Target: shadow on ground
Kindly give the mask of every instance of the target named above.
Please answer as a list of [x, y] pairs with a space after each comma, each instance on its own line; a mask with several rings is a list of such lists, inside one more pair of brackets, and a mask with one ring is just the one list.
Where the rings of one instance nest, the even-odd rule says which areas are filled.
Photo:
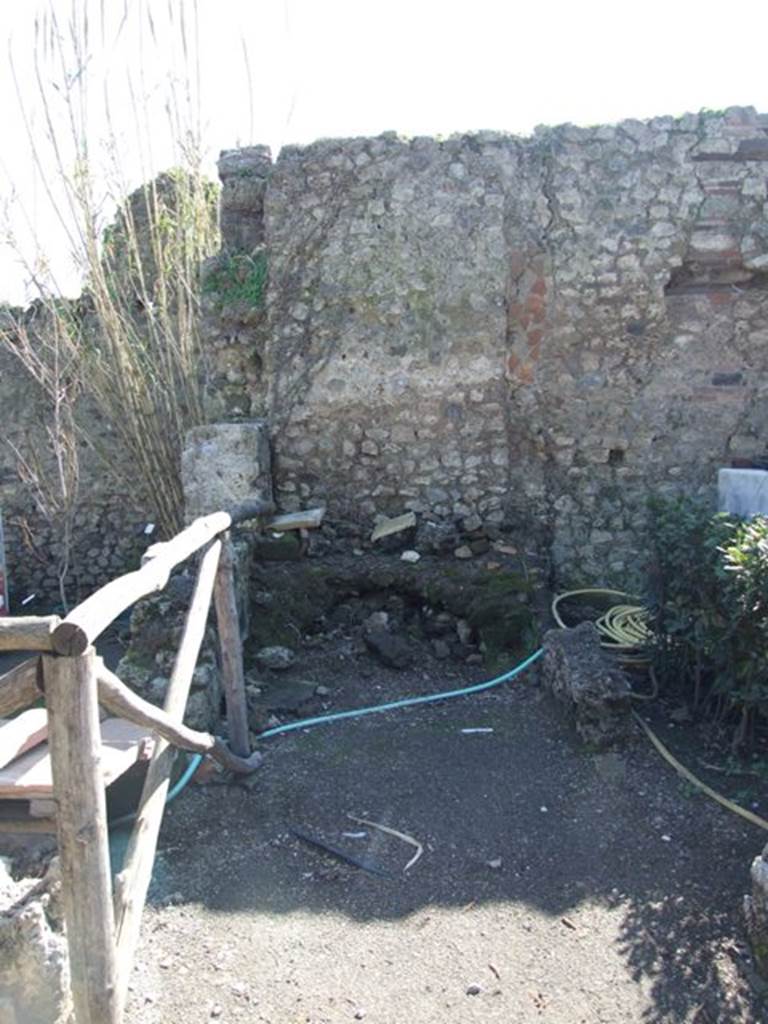
[[[529, 1020], [577, 1021], [717, 1022], [761, 1019], [745, 979], [748, 966], [741, 939], [740, 899], [749, 886], [748, 865], [763, 843], [762, 833], [700, 797], [686, 796], [677, 778], [640, 737], [623, 753], [585, 752], [531, 678], [474, 698], [354, 720], [275, 738], [253, 788], [215, 786], [192, 788], [169, 809], [163, 831], [143, 958], [168, 957], [194, 933], [198, 947], [196, 978], [203, 976], [223, 948], [233, 950], [227, 970], [244, 973], [243, 956], [260, 960], [260, 974], [297, 976], [296, 1021], [343, 1020], [334, 972], [362, 948], [377, 980], [362, 987], [369, 1020]], [[296, 839], [290, 829], [299, 828], [393, 872], [393, 879], [379, 878], [330, 858]], [[414, 850], [400, 841], [349, 821], [349, 813], [407, 832], [424, 844], [424, 855], [408, 874], [401, 872]], [[290, 1021], [282, 990], [248, 1008], [249, 1020]], [[414, 1011], [403, 997], [402, 1016], [376, 1012], [377, 998], [388, 991], [412, 991]], [[442, 982], [433, 993], [428, 969], [398, 965], [405, 955], [431, 961]], [[433, 686], [418, 677], [398, 678], [400, 693]], [[487, 975], [477, 999], [467, 999], [473, 971]], [[318, 961], [313, 981], [302, 974], [313, 957]], [[462, 734], [464, 727], [489, 727], [493, 733]], [[135, 1008], [131, 1021], [156, 1019]], [[173, 989], [167, 970], [156, 984]], [[401, 975], [388, 982], [386, 964]], [[169, 1002], [163, 1019], [176, 1020]]]

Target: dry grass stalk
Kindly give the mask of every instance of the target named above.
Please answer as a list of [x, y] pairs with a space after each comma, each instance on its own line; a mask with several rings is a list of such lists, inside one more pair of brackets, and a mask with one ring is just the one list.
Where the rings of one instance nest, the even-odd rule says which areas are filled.
[[[94, 51], [109, 35], [109, 9], [100, 4], [96, 26], [88, 19], [94, 6], [89, 0], [74, 0], [62, 21], [61, 6], [52, 0], [35, 24], [34, 66], [42, 133], [31, 115], [25, 118], [31, 157], [56, 209], [84, 284], [84, 294], [76, 304], [54, 299], [50, 278], [29, 267], [54, 337], [67, 347], [68, 368], [76, 368], [82, 398], [96, 409], [128, 455], [123, 464], [115, 464], [114, 450], [109, 451], [110, 469], [144, 501], [163, 534], [169, 537], [184, 524], [179, 454], [187, 428], [202, 421], [203, 363], [198, 327], [200, 263], [219, 246], [214, 190], [203, 178], [195, 5], [169, 5], [166, 12], [173, 38], [180, 41], [181, 79], [169, 78], [165, 102], [166, 132], [173, 141], [175, 170], [158, 175], [148, 141], [158, 133], [144, 89], [144, 69], [140, 65], [128, 83], [135, 150], [140, 156], [142, 180], [149, 182], [131, 193], [124, 139], [125, 111], [117, 131], [108, 70], [103, 84], [91, 73]], [[150, 5], [141, 3], [123, 13], [117, 32], [125, 31], [125, 19], [139, 19], [134, 27], [149, 46], [159, 43]], [[34, 378], [50, 354], [36, 331], [16, 352]], [[107, 447], [87, 422], [80, 420], [77, 426], [97, 452]], [[92, 138], [94, 99], [100, 105], [102, 138]], [[28, 460], [21, 460], [22, 471], [31, 482], [40, 477]], [[54, 481], [63, 496], [66, 474], [57, 468]], [[52, 408], [51, 431], [58, 433], [56, 417], [65, 411]], [[95, 160], [94, 153], [106, 153], [105, 162]], [[19, 89], [19, 102], [23, 108], [27, 99]]]
[[14, 454], [19, 478], [30, 494], [38, 512], [58, 539], [56, 567], [60, 600], [64, 609], [69, 609], [66, 584], [71, 562], [75, 517], [78, 505], [80, 485], [80, 448], [75, 417], [75, 405], [79, 387], [78, 346], [69, 333], [75, 326], [61, 311], [49, 318], [44, 307], [39, 307], [37, 322], [28, 323], [8, 313], [0, 325], [0, 342], [16, 355], [37, 386], [42, 400], [45, 447], [41, 454], [30, 439], [22, 450], [13, 440], [7, 442]]

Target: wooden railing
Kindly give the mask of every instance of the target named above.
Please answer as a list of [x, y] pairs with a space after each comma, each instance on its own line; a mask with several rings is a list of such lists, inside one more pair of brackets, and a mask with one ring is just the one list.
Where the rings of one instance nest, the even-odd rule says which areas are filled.
[[[229, 770], [245, 773], [257, 768], [262, 755], [249, 753], [241, 641], [236, 604], [230, 526], [269, 514], [272, 507], [256, 500], [229, 512], [218, 512], [196, 520], [172, 540], [149, 547], [138, 570], [115, 579], [89, 597], [62, 620], [55, 616], [0, 619], [0, 650], [34, 651], [34, 656], [0, 678], [0, 717], [10, 715], [44, 697], [48, 716], [48, 732], [72, 992], [77, 1024], [119, 1024], [122, 1015], [176, 747], [207, 755]], [[201, 552], [195, 586], [162, 710], [140, 698], [103, 665], [92, 646], [114, 620], [141, 598], [164, 589], [174, 568], [197, 552]], [[105, 792], [100, 767], [99, 706], [148, 729], [157, 736], [121, 874], [111, 884]], [[184, 726], [182, 721], [212, 601], [216, 611], [229, 742]]]

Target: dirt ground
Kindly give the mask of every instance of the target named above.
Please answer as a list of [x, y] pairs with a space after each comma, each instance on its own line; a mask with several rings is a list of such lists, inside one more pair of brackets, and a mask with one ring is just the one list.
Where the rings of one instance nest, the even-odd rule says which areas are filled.
[[[749, 887], [748, 867], [766, 840], [762, 832], [686, 789], [641, 736], [622, 753], [587, 752], [529, 674], [482, 695], [326, 725], [264, 741], [267, 760], [249, 788], [239, 785], [190, 786], [168, 809], [129, 1000], [127, 1024], [186, 1024], [213, 1020], [279, 1024], [324, 1024], [360, 1020], [376, 1024], [548, 1021], [557, 1024], [768, 1022], [750, 983], [749, 955], [741, 936], [740, 900]], [[340, 652], [336, 661], [306, 668], [332, 690], [326, 702], [334, 710], [480, 681], [483, 669], [447, 665], [409, 673], [377, 668], [361, 681], [359, 661]], [[384, 868], [390, 877], [377, 876], [328, 856], [294, 836], [297, 828]], [[415, 850], [399, 840], [353, 822], [350, 813], [409, 833], [424, 845], [423, 857], [405, 874], [402, 869]], [[665, 724], [660, 734], [674, 742], [674, 728]], [[465, 734], [460, 730], [480, 727], [494, 732]]]

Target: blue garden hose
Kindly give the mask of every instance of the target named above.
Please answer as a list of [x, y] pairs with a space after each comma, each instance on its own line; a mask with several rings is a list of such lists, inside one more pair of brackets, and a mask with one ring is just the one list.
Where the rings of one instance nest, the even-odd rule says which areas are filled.
[[540, 648], [512, 669], [488, 681], [463, 688], [417, 697], [413, 697], [364, 708], [349, 710], [311, 718], [290, 723], [267, 730], [259, 734], [258, 739], [265, 739], [282, 733], [311, 727], [328, 722], [357, 717], [404, 707], [435, 702], [467, 695], [487, 690], [515, 677], [527, 668], [541, 656], [544, 649]]
[[[202, 760], [202, 755], [198, 754], [194, 754], [189, 756], [187, 767], [174, 785], [167, 794], [165, 802], [166, 806], [178, 796], [192, 779]], [[114, 830], [130, 824], [137, 818], [137, 812], [130, 812], [113, 819], [108, 822], [108, 826], [110, 830]]]
[[[287, 732], [310, 728], [318, 725], [421, 704], [425, 704], [473, 694], [487, 690], [514, 678], [535, 662], [543, 654], [543, 649], [539, 648], [529, 656], [512, 669], [488, 681], [457, 689], [423, 696], [406, 698], [400, 700], [373, 706], [332, 713], [285, 724], [263, 731], [258, 735], [258, 739], [265, 739]], [[202, 760], [202, 755], [196, 754], [190, 757], [187, 768], [167, 795], [166, 803], [169, 803], [179, 795], [194, 775]]]

